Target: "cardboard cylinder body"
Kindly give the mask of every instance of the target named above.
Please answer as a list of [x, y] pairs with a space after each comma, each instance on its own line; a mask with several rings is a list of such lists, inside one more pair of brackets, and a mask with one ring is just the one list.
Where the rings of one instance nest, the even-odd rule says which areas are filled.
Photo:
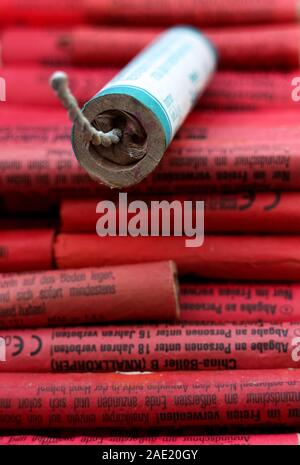
[[[219, 57], [220, 67], [224, 69], [258, 70], [269, 69], [294, 69], [299, 67], [299, 48], [300, 30], [297, 24], [288, 25], [282, 24], [280, 25], [248, 27], [247, 28], [205, 29], [205, 33], [216, 47]], [[153, 40], [161, 31], [149, 28], [136, 30], [117, 28], [115, 30], [99, 29], [90, 29], [74, 30], [69, 36], [69, 49], [72, 62], [78, 64], [105, 65], [120, 65], [124, 64]], [[119, 49], [114, 56], [109, 55], [108, 50], [113, 46]]]
[[83, 323], [118, 321], [173, 321], [179, 317], [176, 278], [176, 270], [173, 264], [168, 262], [153, 264], [146, 264], [100, 269], [90, 268], [78, 270], [52, 271], [14, 275], [2, 275], [0, 313], [0, 327], [33, 327], [40, 326], [71, 325]]
[[58, 268], [78, 268], [86, 266], [101, 266], [152, 261], [173, 260], [177, 265], [180, 274], [196, 274], [203, 277], [210, 278], [253, 280], [300, 281], [300, 258], [299, 253], [300, 237], [295, 235], [287, 236], [206, 236], [202, 247], [185, 247], [185, 237], [99, 237], [94, 234], [58, 234], [55, 246], [55, 255]]
[[241, 28], [226, 29], [223, 33], [223, 30], [207, 31], [207, 35], [213, 42], [220, 54], [220, 64], [223, 68], [232, 69], [250, 70], [253, 69], [261, 70], [268, 69], [297, 69], [299, 66], [299, 49], [300, 29], [298, 24], [287, 25], [283, 24], [282, 25]]
[[177, 325], [149, 325], [109, 326], [102, 327], [90, 326], [68, 328], [12, 330], [0, 329], [0, 335], [6, 341], [6, 360], [0, 364], [0, 372], [133, 372], [220, 370], [299, 368], [300, 364], [300, 323], [267, 324], [211, 325], [183, 324]]
[[[95, 187], [90, 178], [79, 166], [77, 160], [72, 154], [69, 141], [71, 126], [65, 111], [52, 110], [48, 108], [40, 109], [28, 108], [26, 120], [24, 114], [19, 107], [10, 104], [3, 106], [0, 117], [0, 157], [1, 193], [6, 199], [14, 194], [21, 196], [21, 203], [26, 203], [26, 199], [31, 194], [45, 194], [42, 202], [47, 204], [67, 192], [74, 194], [79, 191], [82, 195], [93, 191]], [[40, 196], [35, 196], [34, 202], [41, 202]]]
[[[295, 72], [251, 72], [229, 71], [219, 71], [213, 77], [204, 93], [196, 105], [200, 108], [238, 110], [263, 110], [292, 108], [297, 109], [298, 102], [291, 98], [291, 82], [295, 76]], [[22, 68], [22, 83], [19, 79], [16, 65], [5, 66], [1, 71], [1, 75], [6, 79], [10, 103], [19, 104], [35, 104], [59, 107], [60, 103], [51, 90], [48, 85], [50, 70], [38, 66], [28, 65]], [[68, 73], [73, 92], [81, 106], [104, 85], [117, 74], [120, 68], [81, 68], [70, 67]], [[85, 52], [82, 60], [87, 60]], [[90, 47], [94, 53], [94, 47]], [[23, 91], [26, 85], [26, 92]]]
[[53, 266], [53, 249], [54, 231], [50, 229], [25, 229], [23, 230], [3, 230], [0, 234], [0, 272], [15, 272], [33, 270], [51, 269]]
[[[123, 66], [160, 34], [163, 29], [148, 27], [144, 28], [126, 27], [123, 23], [121, 27], [78, 27], [70, 29], [31, 29], [19, 28], [5, 29], [1, 36], [3, 55], [2, 59], [5, 65], [14, 64], [35, 64], [63, 66], [69, 65], [98, 66]], [[299, 67], [299, 24], [282, 24], [278, 25], [249, 27], [245, 28], [203, 29], [217, 49], [220, 67], [224, 69], [253, 70], [288, 70], [293, 70]], [[188, 20], [185, 24], [193, 24]]]
[[[295, 117], [296, 113], [293, 109], [283, 112], [282, 121], [277, 121], [278, 112], [271, 113], [270, 111], [254, 112], [250, 112], [248, 124], [247, 122], [239, 124], [233, 121], [231, 125], [220, 122], [206, 121], [206, 114], [199, 111], [192, 112], [177, 133], [174, 139], [189, 141], [188, 140], [213, 142], [220, 141], [226, 143], [228, 141], [238, 144], [242, 142], [251, 141], [262, 142], [270, 140], [274, 142], [279, 141], [291, 141], [299, 137], [300, 127]], [[256, 121], [251, 120], [255, 113]]]
[[[294, 69], [299, 67], [299, 48], [300, 30], [297, 24], [288, 25], [282, 24], [280, 25], [248, 27], [247, 28], [205, 29], [206, 34], [215, 46], [219, 54], [220, 67], [224, 69], [258, 70], [269, 69]], [[112, 31], [89, 29], [74, 31], [70, 36], [70, 55], [73, 63], [97, 65], [104, 63], [108, 65], [124, 64], [147, 45], [159, 34], [160, 30], [151, 29], [150, 28], [132, 31], [128, 29], [116, 29]], [[110, 57], [106, 50], [110, 50], [109, 43], [105, 45], [108, 40], [113, 45], [118, 44], [119, 52], [114, 56]], [[100, 44], [104, 44], [104, 53], [100, 52]]]
[[229, 1], [219, 0], [215, 2], [196, 3], [192, 0], [188, 0], [183, 4], [178, 0], [164, 0], [159, 3], [150, 3], [145, 0], [132, 0], [112, 2], [105, 0], [83, 0], [72, 4], [67, 0], [61, 1], [59, 12], [50, 0], [40, 0], [37, 5], [30, 0], [23, 0], [21, 4], [16, 0], [3, 0], [0, 9], [0, 19], [5, 19], [5, 23], [42, 24], [50, 25], [60, 23], [75, 24], [84, 22], [134, 24], [155, 24], [160, 23], [164, 25], [183, 23], [188, 23], [196, 25], [210, 24], [215, 25], [259, 23], [264, 22], [288, 22], [297, 20], [297, 4], [295, 0], [264, 0], [258, 3], [233, 0]]
[[[193, 213], [193, 221], [195, 221], [195, 201], [204, 201], [205, 213], [204, 211], [205, 232], [212, 232], [216, 233], [231, 232], [237, 233], [241, 232], [248, 233], [266, 232], [273, 233], [300, 233], [300, 214], [298, 206], [300, 201], [300, 195], [296, 192], [282, 192], [258, 193], [246, 192], [242, 194], [215, 194], [207, 195], [203, 194], [182, 196], [162, 195], [143, 196], [139, 199], [148, 203], [153, 199], [160, 201], [167, 200], [168, 202], [179, 201], [183, 207], [185, 201], [192, 201], [194, 206]], [[60, 205], [60, 219], [61, 231], [78, 233], [85, 232], [94, 232], [97, 221], [101, 215], [95, 211], [97, 204], [105, 198], [99, 194], [98, 199], [64, 199]], [[120, 214], [120, 207], [116, 196], [110, 196], [111, 200], [115, 202], [118, 219]], [[151, 222], [151, 210], [147, 215], [149, 223]], [[129, 219], [134, 215], [127, 214]]]
[[179, 318], [176, 278], [176, 269], [171, 262], [98, 269], [92, 268], [78, 270], [56, 271], [18, 275], [1, 276], [2, 299], [0, 306], [0, 327], [22, 327], [68, 325], [97, 322], [101, 323], [109, 321], [171, 321]]
[[299, 145], [297, 139], [257, 140], [253, 139], [246, 141], [242, 139], [239, 143], [235, 138], [231, 140], [199, 141], [174, 140], [157, 169], [139, 187], [140, 191], [173, 193], [174, 191], [190, 193], [195, 192], [235, 192], [247, 189], [256, 190], [299, 190], [299, 178], [298, 174], [300, 169]]
[[91, 432], [81, 436], [72, 432], [66, 432], [59, 434], [51, 434], [51, 436], [41, 435], [22, 435], [0, 436], [0, 445], [15, 445], [27, 445], [34, 446], [45, 445], [49, 446], [54, 445], [84, 445], [88, 446], [105, 445], [112, 445], [116, 446], [121, 445], [200, 445], [265, 445], [299, 445], [299, 436], [297, 433], [275, 434], [248, 434], [226, 435], [201, 435], [194, 434], [178, 435], [169, 435], [168, 431], [162, 436], [149, 434], [148, 435], [136, 434], [128, 436], [124, 435], [112, 435], [108, 433]]
[[[158, 168], [143, 182], [135, 186], [132, 191], [142, 193], [161, 192], [170, 193], [207, 192], [253, 190], [300, 190], [299, 172], [299, 138], [294, 136], [297, 132], [298, 112], [292, 109], [283, 111], [249, 112], [196, 112], [190, 115], [182, 127], [186, 137], [199, 139], [178, 139], [173, 141]], [[5, 105], [0, 117], [1, 128], [0, 133], [0, 172], [2, 181], [0, 191], [6, 197], [14, 193], [28, 195], [33, 192], [45, 193], [49, 199], [69, 195], [82, 197], [104, 191], [104, 187], [92, 182], [73, 156], [69, 147], [69, 125], [64, 111], [27, 109], [28, 118], [24, 121], [24, 115], [13, 106]], [[274, 135], [274, 140], [270, 137], [262, 141], [263, 131]], [[239, 129], [244, 138], [239, 141]], [[227, 129], [231, 139], [225, 138]], [[288, 140], [284, 134], [290, 134]], [[204, 136], [211, 139], [202, 140]]]
[[216, 53], [209, 41], [196, 30], [188, 27], [175, 27], [163, 34], [132, 61], [84, 106], [83, 114], [96, 129], [106, 132], [116, 128], [122, 130], [122, 136], [119, 142], [108, 147], [87, 144], [83, 133], [78, 124], [73, 125], [72, 143], [75, 154], [79, 162], [94, 180], [112, 187], [127, 187], [138, 183], [148, 175], [157, 166], [167, 147], [198, 97], [202, 93], [216, 66]]
[[[0, 375], [0, 395], [4, 403], [0, 411], [0, 426], [6, 429], [83, 429], [108, 428], [130, 430], [135, 428], [146, 430], [153, 428], [160, 430], [170, 427], [201, 427], [215, 430], [224, 426], [231, 428], [254, 426], [258, 429], [268, 426], [269, 428], [282, 425], [299, 428], [299, 418], [296, 414], [300, 404], [299, 384], [300, 380], [299, 370], [249, 370], [251, 371], [154, 373], [144, 374], [62, 374], [4, 373]], [[272, 416], [269, 412], [275, 408], [278, 414]]]
[[214, 75], [211, 82], [206, 90], [200, 103], [202, 108], [221, 109], [236, 110], [240, 109], [257, 110], [267, 110], [272, 108], [281, 110], [285, 108], [296, 108], [299, 102], [295, 101], [291, 98], [291, 84], [292, 80], [295, 76], [295, 72], [263, 71], [250, 72], [242, 71], [220, 71]]

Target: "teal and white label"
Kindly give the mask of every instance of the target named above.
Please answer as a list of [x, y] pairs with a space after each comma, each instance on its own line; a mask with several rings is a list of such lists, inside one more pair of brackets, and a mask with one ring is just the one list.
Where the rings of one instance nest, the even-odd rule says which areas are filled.
[[195, 29], [188, 27], [175, 27], [160, 36], [155, 42], [150, 45], [133, 60], [112, 80], [94, 97], [115, 93], [126, 94], [134, 97], [150, 109], [154, 113], [161, 123], [166, 135], [166, 145], [170, 142], [190, 110], [205, 88], [216, 66], [216, 52], [208, 39]]

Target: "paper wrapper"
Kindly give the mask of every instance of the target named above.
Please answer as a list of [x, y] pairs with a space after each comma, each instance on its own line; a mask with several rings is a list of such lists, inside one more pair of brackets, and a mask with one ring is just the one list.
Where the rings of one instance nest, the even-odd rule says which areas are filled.
[[274, 280], [281, 281], [286, 280], [295, 281], [300, 280], [300, 258], [299, 254], [300, 236], [291, 236], [205, 236], [204, 244], [200, 247], [185, 247], [185, 237], [99, 237], [95, 234], [59, 234], [56, 239], [55, 250], [56, 263], [59, 268], [78, 268], [88, 266], [100, 266], [168, 260], [173, 260], [177, 265], [180, 274], [196, 274], [203, 277], [212, 278], [247, 280]]
[[2, 429], [83, 429], [108, 428], [129, 430], [138, 429], [142, 430], [193, 427], [211, 428], [215, 430], [222, 427], [247, 427], [254, 426], [258, 428], [279, 426], [283, 424], [287, 427], [299, 427], [299, 416], [300, 396], [299, 391], [300, 377], [299, 370], [249, 370], [251, 371], [150, 373], [143, 374], [62, 374], [4, 373], [0, 375], [0, 395], [2, 402], [0, 413], [0, 424]]
[[[210, 109], [247, 110], [263, 110], [292, 108], [297, 109], [298, 103], [291, 98], [291, 83], [297, 72], [255, 72], [219, 71], [213, 77], [207, 88], [197, 104], [199, 109], [206, 108]], [[19, 78], [18, 68], [14, 65], [4, 67], [1, 71], [1, 76], [5, 78], [9, 94], [9, 102], [14, 104], [43, 105], [59, 107], [60, 103], [51, 90], [48, 84], [50, 74], [57, 68], [50, 69], [34, 65], [30, 66], [22, 66], [22, 82]], [[93, 95], [97, 92], [102, 83], [103, 87], [118, 72], [119, 68], [77, 68], [73, 66], [67, 70], [72, 90], [81, 106]], [[26, 61], [26, 54], [21, 52], [20, 56]], [[83, 59], [87, 60], [87, 55], [85, 51]], [[94, 47], [91, 47], [90, 51], [94, 53]], [[117, 57], [115, 52], [112, 57]], [[40, 44], [40, 40], [34, 43]]]
[[[183, 207], [185, 201], [192, 201], [194, 206], [193, 213], [193, 221], [195, 221], [195, 201], [204, 201], [205, 212], [204, 216], [205, 226], [205, 232], [221, 233], [225, 232], [246, 233], [266, 232], [273, 233], [300, 233], [300, 212], [298, 206], [300, 202], [300, 194], [292, 192], [256, 193], [246, 192], [241, 194], [215, 194], [207, 195], [203, 194], [182, 196], [160, 195], [144, 196], [138, 199], [148, 203], [152, 200], [160, 201], [167, 200], [168, 202], [179, 201]], [[96, 210], [97, 203], [104, 200], [104, 196], [99, 195], [97, 199], [63, 199], [60, 206], [60, 224], [62, 232], [94, 232], [98, 219], [102, 216]], [[118, 219], [120, 212], [117, 196], [111, 195], [110, 199], [115, 202]], [[151, 209], [146, 216], [150, 225], [151, 219]], [[135, 214], [128, 214], [129, 219]]]
[[[294, 69], [299, 67], [299, 50], [300, 30], [297, 24], [290, 25], [260, 26], [244, 28], [203, 30], [218, 50], [220, 68], [228, 69]], [[95, 65], [103, 63], [107, 65], [124, 64], [139, 52], [159, 34], [160, 30], [144, 29], [132, 31], [124, 28], [113, 30], [98, 30], [85, 28], [69, 34], [69, 48], [71, 60], [74, 64]], [[121, 49], [115, 54], [107, 54], [111, 48], [109, 43]], [[193, 24], [190, 20], [185, 24]]]
[[0, 17], [6, 23], [16, 24], [20, 22], [24, 24], [44, 24], [48, 25], [61, 23], [76, 24], [84, 22], [134, 24], [161, 24], [166, 25], [182, 23], [197, 25], [217, 25], [274, 22], [292, 22], [297, 20], [297, 2], [293, 0], [264, 0], [254, 3], [249, 0], [219, 0], [212, 2], [204, 2], [196, 3], [192, 0], [187, 0], [183, 3], [179, 0], [162, 0], [158, 3], [145, 0], [121, 0], [112, 2], [108, 0], [84, 0], [80, 2], [61, 1], [58, 8], [49, 0], [40, 0], [38, 4], [30, 0], [23, 0], [21, 4], [18, 0], [1, 0]]
[[[292, 110], [277, 112], [198, 112], [191, 114], [182, 127], [180, 138], [173, 141], [158, 168], [141, 183], [131, 189], [140, 193], [193, 193], [227, 191], [256, 190], [300, 190], [300, 182], [298, 174], [300, 169], [299, 142], [297, 121], [298, 113]], [[14, 106], [5, 106], [0, 118], [0, 174], [1, 180], [0, 193], [6, 197], [13, 193], [24, 194], [35, 192], [47, 194], [48, 198], [56, 198], [60, 195], [85, 196], [105, 191], [103, 187], [96, 185], [80, 167], [69, 146], [70, 125], [64, 112], [55, 110], [28, 110], [28, 119], [24, 120], [23, 112], [17, 111]]]
[[[2, 59], [4, 65], [17, 64], [67, 65], [100, 66], [121, 66], [125, 65], [161, 33], [163, 29], [150, 27], [143, 28], [135, 26], [140, 23], [140, 18], [133, 28], [124, 26], [124, 19], [122, 15], [122, 27], [113, 28], [89, 26], [66, 29], [61, 28], [52, 30], [16, 28], [4, 30], [1, 35], [2, 48], [3, 52]], [[298, 24], [280, 25], [249, 27], [245, 28], [205, 29], [203, 31], [216, 47], [218, 52], [220, 67], [224, 69], [261, 70], [271, 69], [293, 70], [299, 68], [299, 50], [300, 30]], [[233, 0], [235, 6], [227, 9], [231, 16], [236, 9], [236, 0]], [[176, 24], [194, 24], [189, 20], [185, 22], [181, 21]], [[122, 3], [120, 10], [124, 14], [125, 8]], [[149, 1], [145, 11], [149, 12]], [[60, 23], [56, 21], [55, 26], [58, 27]], [[182, 11], [182, 1], [180, 7]]]
[[145, 435], [115, 436], [100, 434], [96, 430], [94, 434], [78, 436], [73, 433], [52, 434], [51, 436], [39, 435], [29, 436], [31, 435], [0, 436], [0, 445], [10, 445], [17, 446], [28, 445], [32, 446], [37, 445], [88, 445], [112, 445], [116, 446], [127, 445], [197, 445], [201, 446], [210, 445], [230, 445], [291, 445], [295, 446], [299, 445], [299, 436], [297, 433], [283, 434], [254, 434], [224, 435], [212, 436], [186, 435], [178, 436], [166, 434], [162, 436]]
[[300, 146], [297, 140], [253, 140], [249, 141], [232, 139], [224, 141], [218, 140], [197, 141], [175, 140], [170, 147], [156, 170], [139, 187], [140, 191], [147, 192], [164, 192], [168, 193], [181, 192], [235, 192], [247, 189], [256, 190], [298, 190], [300, 184], [298, 175], [300, 168]]
[[[96, 145], [89, 141], [78, 124], [74, 123], [72, 133], [72, 143], [74, 152], [81, 166], [86, 170], [93, 180], [110, 187], [125, 188], [137, 184], [152, 172], [160, 162], [168, 146], [193, 106], [194, 102], [202, 94], [216, 67], [217, 56], [214, 48], [208, 39], [194, 28], [179, 26], [167, 30], [131, 61], [128, 65], [91, 99], [85, 103], [82, 113], [96, 130], [107, 132], [116, 129], [121, 130], [121, 136], [115, 145]], [[176, 73], [173, 72], [176, 64]]]
[[0, 336], [6, 340], [6, 360], [0, 364], [0, 372], [134, 372], [192, 370], [231, 370], [256, 369], [300, 368], [300, 323], [266, 324], [214, 325], [181, 324], [177, 325], [139, 325], [121, 326], [58, 328], [52, 329], [0, 330]]
[[298, 74], [297, 71], [291, 72], [280, 72], [276, 71], [262, 72], [255, 72], [221, 71], [216, 73], [204, 94], [200, 102], [201, 108], [237, 110], [241, 109], [254, 110], [275, 109], [296, 108], [299, 102], [295, 102], [291, 97], [291, 83], [293, 78]]
[[15, 275], [1, 275], [0, 327], [27, 327], [65, 325], [71, 325], [85, 323], [116, 321], [171, 321], [179, 318], [176, 275], [175, 265], [169, 262], [96, 269], [92, 268], [77, 270], [68, 270], [63, 272], [54, 270], [35, 273], [27, 273]]
[[54, 231], [50, 229], [26, 229], [22, 230], [2, 230], [0, 233], [0, 272], [15, 272], [33, 270], [38, 270], [49, 269], [53, 267], [53, 249]]

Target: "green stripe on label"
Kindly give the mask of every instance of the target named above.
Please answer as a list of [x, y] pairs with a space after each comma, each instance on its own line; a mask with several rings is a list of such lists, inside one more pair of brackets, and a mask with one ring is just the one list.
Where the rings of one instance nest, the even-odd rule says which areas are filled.
[[170, 143], [172, 136], [172, 128], [169, 116], [159, 100], [147, 91], [141, 88], [129, 85], [116, 85], [103, 90], [98, 93], [97, 95], [93, 98], [110, 94], [125, 94], [133, 97], [139, 101], [154, 113], [160, 122], [164, 130], [166, 138], [166, 146]]

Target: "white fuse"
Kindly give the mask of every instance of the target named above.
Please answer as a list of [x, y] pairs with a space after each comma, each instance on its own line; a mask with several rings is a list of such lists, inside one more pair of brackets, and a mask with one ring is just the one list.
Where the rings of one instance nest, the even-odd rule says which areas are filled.
[[73, 125], [73, 147], [77, 158], [92, 178], [111, 187], [123, 188], [138, 183], [156, 167], [176, 132], [200, 95], [204, 90], [216, 67], [217, 58], [215, 49], [208, 39], [196, 29], [182, 26], [173, 28], [162, 34], [133, 60], [83, 107], [82, 113], [98, 131], [108, 132], [114, 130], [120, 130], [120, 141], [109, 146], [87, 144], [79, 125]]

